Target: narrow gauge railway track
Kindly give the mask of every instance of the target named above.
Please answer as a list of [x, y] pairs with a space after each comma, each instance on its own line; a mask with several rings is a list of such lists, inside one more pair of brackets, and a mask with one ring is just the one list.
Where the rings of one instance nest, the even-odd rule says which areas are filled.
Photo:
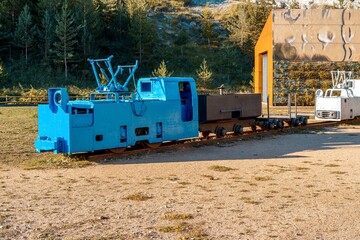
[[122, 153], [117, 153], [102, 151], [95, 152], [89, 153], [81, 153], [70, 155], [71, 157], [78, 158], [84, 158], [88, 160], [95, 161], [100, 161], [114, 158], [119, 157], [125, 157], [134, 156], [140, 154], [144, 154], [152, 152], [158, 152], [165, 151], [170, 149], [173, 150], [179, 148], [189, 147], [193, 145], [191, 144], [208, 145], [213, 144], [219, 142], [223, 142], [242, 139], [247, 139], [262, 136], [275, 135], [281, 133], [294, 133], [313, 128], [320, 128], [352, 123], [356, 124], [360, 124], [360, 119], [355, 119], [351, 120], [345, 120], [337, 122], [331, 121], [325, 121], [308, 123], [307, 125], [303, 126], [294, 127], [290, 126], [286, 126], [280, 129], [262, 130], [257, 130], [255, 131], [251, 130], [251, 127], [246, 127], [243, 133], [239, 135], [233, 134], [228, 134], [222, 138], [216, 138], [216, 135], [214, 134], [207, 138], [202, 138], [188, 139], [162, 143], [160, 147], [154, 148], [145, 148], [139, 145], [134, 147], [128, 148]]

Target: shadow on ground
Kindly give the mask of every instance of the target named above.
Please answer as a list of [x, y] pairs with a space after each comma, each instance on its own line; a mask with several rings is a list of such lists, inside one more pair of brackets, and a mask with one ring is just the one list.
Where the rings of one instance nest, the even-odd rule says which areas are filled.
[[103, 164], [134, 164], [153, 163], [176, 162], [208, 161], [219, 160], [252, 160], [261, 159], [302, 158], [307, 156], [302, 152], [307, 151], [329, 150], [336, 148], [340, 148], [360, 146], [360, 129], [358, 128], [351, 131], [334, 127], [335, 128], [326, 128], [319, 130], [302, 132], [293, 134], [286, 134], [265, 136], [260, 138], [247, 140], [230, 140], [220, 141], [209, 144], [202, 144], [196, 143], [186, 144], [180, 149], [177, 147], [173, 149], [170, 148], [152, 151], [138, 155], [124, 156], [118, 158], [107, 162], [100, 162]]

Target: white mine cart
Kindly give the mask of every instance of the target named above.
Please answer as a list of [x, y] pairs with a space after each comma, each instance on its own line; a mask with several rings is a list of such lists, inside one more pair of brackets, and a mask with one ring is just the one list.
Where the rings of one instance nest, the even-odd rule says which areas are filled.
[[315, 120], [339, 121], [348, 119], [352, 119], [360, 115], [360, 79], [351, 79], [351, 72], [345, 71], [331, 71], [333, 88], [325, 90], [325, 94], [321, 89], [316, 90], [315, 107]]

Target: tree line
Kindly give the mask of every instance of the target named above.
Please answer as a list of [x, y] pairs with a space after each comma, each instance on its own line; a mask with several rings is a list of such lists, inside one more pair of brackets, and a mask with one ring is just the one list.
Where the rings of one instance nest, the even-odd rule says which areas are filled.
[[87, 58], [104, 58], [114, 54], [114, 64], [129, 64], [139, 60], [139, 70], [136, 76], [150, 76], [160, 64], [165, 64], [173, 75], [198, 77], [200, 68], [211, 69], [211, 81], [205, 87], [211, 88], [223, 83], [235, 88], [249, 83], [252, 78], [253, 58], [253, 48], [273, 5], [264, 1], [240, 4], [230, 10], [223, 16], [216, 16], [207, 5], [200, 14], [191, 18], [176, 13], [191, 5], [191, 1], [122, 0], [1, 0], [0, 5], [0, 87], [24, 86], [41, 87], [72, 85], [91, 87], [95, 84]]

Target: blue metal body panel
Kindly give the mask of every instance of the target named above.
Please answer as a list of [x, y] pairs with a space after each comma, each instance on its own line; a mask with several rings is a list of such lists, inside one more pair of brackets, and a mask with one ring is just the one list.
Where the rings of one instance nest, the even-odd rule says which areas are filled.
[[[198, 102], [195, 81], [191, 78], [143, 78], [138, 80], [136, 91], [128, 96], [124, 93], [113, 92], [103, 93], [96, 93], [87, 101], [70, 101], [66, 89], [61, 88], [55, 89], [49, 89], [49, 104], [38, 106], [38, 137], [35, 143], [36, 151], [52, 151], [56, 153], [67, 153], [67, 154], [133, 146], [136, 142], [145, 141], [152, 143], [198, 137]], [[96, 94], [106, 95], [105, 99], [96, 100]]]

